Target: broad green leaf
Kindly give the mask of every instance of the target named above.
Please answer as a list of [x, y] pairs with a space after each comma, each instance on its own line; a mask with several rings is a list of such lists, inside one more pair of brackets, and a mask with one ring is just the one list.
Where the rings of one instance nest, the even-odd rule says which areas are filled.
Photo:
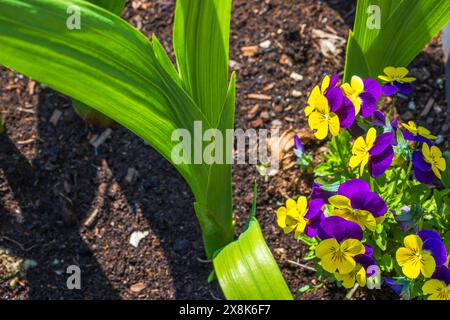
[[[82, 118], [92, 124], [99, 127], [110, 127], [114, 125], [114, 121], [100, 113], [94, 109], [85, 104], [84, 104], [79, 101], [72, 99], [72, 104], [75, 110], [78, 114]], [[85, 0], [99, 6], [115, 14], [120, 16], [121, 13], [125, 5], [126, 0]]]
[[[137, 30], [120, 18], [96, 6], [80, 0], [1, 0], [0, 5], [0, 63], [45, 84], [54, 89], [92, 107], [126, 127], [149, 143], [171, 162], [171, 149], [175, 143], [171, 141], [172, 132], [178, 128], [192, 129], [194, 120], [202, 121], [205, 128], [210, 128], [209, 123], [193, 100], [189, 96], [170, 76], [159, 63], [154, 53], [151, 43]], [[191, 187], [197, 199], [203, 201], [205, 194], [204, 188], [209, 169], [199, 165], [178, 164], [177, 167]], [[82, 11], [82, 30], [66, 30], [67, 6], [78, 5]]]
[[[344, 80], [348, 81], [353, 74], [357, 74], [363, 77], [377, 77], [386, 66], [407, 66], [431, 39], [435, 35], [443, 28], [450, 18], [450, 1], [446, 0], [358, 0], [354, 29], [349, 38], [346, 61], [346, 66]], [[367, 9], [375, 5], [380, 8], [380, 28], [371, 28], [371, 17], [374, 13]]]
[[125, 5], [126, 1], [127, 0], [86, 0], [115, 14], [119, 16], [120, 16]]
[[[96, 6], [81, 0], [1, 0], [0, 5], [0, 63], [45, 84], [54, 89], [93, 108], [126, 127], [151, 145], [167, 159], [173, 163], [183, 176], [193, 191], [197, 203], [202, 205], [207, 213], [200, 221], [202, 230], [209, 230], [204, 235], [208, 256], [231, 241], [234, 235], [231, 216], [231, 165], [177, 164], [181, 158], [176, 155], [172, 158], [171, 151], [178, 143], [171, 141], [173, 130], [183, 128], [193, 133], [194, 121], [200, 121], [204, 130], [212, 128], [211, 122], [182, 86], [170, 67], [159, 43], [151, 43], [137, 30], [120, 18]], [[233, 127], [235, 85], [232, 81], [227, 99], [223, 101], [217, 113], [220, 117], [220, 129]], [[81, 7], [82, 17], [81, 30], [70, 30], [66, 29], [67, 9], [71, 4]], [[215, 235], [216, 240], [208, 238], [208, 234]]]
[[229, 32], [230, 28], [231, 0], [206, 0], [202, 1], [178, 0], [176, 4], [173, 34], [173, 44], [180, 75], [184, 86], [211, 122], [213, 124], [220, 122], [220, 115], [218, 111], [223, 105], [227, 94], [228, 76]]
[[293, 300], [292, 295], [271, 253], [264, 240], [259, 224], [255, 218], [252, 218], [248, 228], [245, 232], [240, 235], [239, 239], [231, 243], [218, 253], [213, 262], [217, 277], [226, 298], [234, 300], [242, 299], [249, 300]]

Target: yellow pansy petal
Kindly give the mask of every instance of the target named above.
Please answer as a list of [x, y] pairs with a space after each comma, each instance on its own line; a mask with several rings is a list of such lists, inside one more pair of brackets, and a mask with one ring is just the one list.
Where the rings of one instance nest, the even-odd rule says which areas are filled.
[[316, 110], [324, 115], [329, 113], [330, 111], [330, 110], [327, 98], [326, 97], [322, 95], [323, 96], [318, 97], [316, 101]]
[[306, 212], [307, 208], [307, 198], [304, 196], [302, 196], [298, 198], [297, 203], [297, 208], [299, 212], [300, 216], [304, 216]]
[[366, 271], [361, 265], [360, 268], [356, 275], [356, 279], [360, 287], [364, 287], [366, 284], [367, 279], [366, 272]]
[[311, 113], [308, 119], [308, 123], [309, 127], [313, 130], [318, 128], [322, 122], [326, 121], [324, 116], [320, 113], [316, 111], [315, 111]]
[[342, 251], [351, 256], [356, 256], [354, 255], [362, 254], [365, 252], [365, 248], [362, 243], [358, 240], [354, 239], [347, 239], [342, 242], [340, 246]]
[[335, 259], [334, 262], [335, 266], [339, 273], [344, 274], [350, 273], [355, 267], [356, 263], [352, 256], [348, 255], [349, 254], [344, 254], [339, 259]]
[[415, 262], [409, 261], [407, 263], [403, 265], [402, 270], [405, 276], [406, 276], [411, 279], [416, 279], [420, 274], [421, 269], [421, 265], [419, 262]]
[[425, 278], [430, 278], [434, 272], [436, 268], [436, 263], [434, 259], [429, 252], [425, 252], [425, 250], [422, 254], [421, 272]]
[[423, 143], [422, 146], [422, 153], [424, 157], [427, 162], [431, 162], [430, 151], [430, 149], [427, 143]]
[[440, 158], [442, 157], [442, 153], [440, 149], [438, 147], [434, 146], [432, 146], [430, 150], [430, 154], [435, 158]]
[[341, 282], [344, 287], [348, 289], [353, 288], [353, 287], [355, 283], [355, 276], [354, 272], [351, 272], [347, 274], [343, 274], [335, 273], [336, 280], [341, 281]]
[[344, 196], [338, 195], [334, 195], [329, 198], [329, 203], [338, 208], [341, 208], [352, 209], [351, 203], [350, 199]]
[[351, 168], [355, 168], [356, 167], [361, 163], [363, 156], [360, 154], [356, 155], [355, 155], [350, 158], [349, 165]]
[[395, 72], [397, 77], [400, 78], [404, 78], [409, 72], [407, 68], [403, 67], [399, 67], [397, 68], [396, 68]]
[[285, 207], [280, 207], [277, 211], [276, 213], [277, 217], [277, 223], [279, 227], [284, 228], [286, 227], [286, 217], [287, 211]]
[[296, 208], [296, 204], [295, 200], [294, 200], [290, 198], [288, 200], [287, 198], [286, 205], [287, 210], [289, 210], [295, 208]]
[[384, 75], [380, 75], [377, 77], [383, 81], [387, 82], [391, 82], [391, 79], [388, 77]]
[[283, 228], [284, 233], [287, 234], [293, 231], [296, 227], [296, 225], [288, 225], [290, 226], [285, 226], [287, 227]]
[[387, 76], [392, 77], [396, 75], [396, 68], [394, 67], [387, 67], [383, 69], [383, 71]]
[[336, 251], [339, 249], [339, 244], [336, 239], [332, 238], [322, 240], [316, 248], [315, 251], [316, 256], [320, 259], [326, 255], [327, 255]]
[[367, 164], [369, 160], [369, 155], [368, 153], [364, 155], [363, 154], [362, 160], [360, 166], [360, 175], [363, 175], [364, 169]]
[[350, 85], [351, 84], [345, 83], [341, 85], [341, 89], [343, 90], [344, 95], [349, 96], [353, 95], [352, 94], [352, 89]]
[[431, 168], [434, 174], [435, 174], [438, 179], [442, 179], [441, 173], [440, 172], [436, 166], [434, 165], [432, 165], [432, 168]]
[[329, 128], [330, 132], [333, 136], [337, 136], [339, 134], [340, 128], [340, 121], [338, 116], [334, 113], [330, 113], [329, 116]]
[[308, 117], [315, 109], [314, 107], [310, 106], [306, 106], [304, 109], [305, 115]]
[[333, 258], [333, 253], [329, 253], [323, 256], [322, 256], [321, 260], [322, 268], [328, 272], [333, 273], [336, 271], [336, 267]]
[[376, 139], [376, 129], [372, 128], [370, 128], [367, 133], [366, 138], [366, 145], [368, 149], [370, 149], [372, 148], [374, 143]]
[[400, 247], [396, 252], [396, 259], [398, 263], [401, 267], [410, 261], [414, 256], [414, 252], [408, 248], [402, 247]]
[[307, 103], [312, 106], [315, 106], [316, 104], [317, 98], [321, 96], [322, 95], [320, 91], [319, 86], [316, 85], [311, 92], [310, 96], [308, 98]]
[[307, 221], [305, 219], [301, 218], [298, 222], [295, 232], [294, 237], [296, 238], [300, 237], [298, 236], [303, 233], [306, 227], [307, 223]]
[[415, 135], [419, 132], [418, 131], [416, 124], [412, 121], [409, 121], [408, 124], [402, 123], [402, 127], [404, 128]]
[[324, 92], [325, 94], [325, 92], [328, 88], [330, 84], [330, 76], [328, 75], [326, 75], [322, 81], [321, 88], [322, 95]]
[[351, 86], [353, 90], [354, 94], [358, 95], [364, 91], [364, 85], [363, 81], [360, 77], [356, 76], [352, 76], [351, 81]]
[[361, 136], [355, 140], [355, 141], [352, 147], [352, 152], [353, 154], [364, 153], [366, 148], [366, 143], [363, 137]]
[[377, 223], [375, 217], [370, 213], [363, 215], [360, 216], [359, 221], [365, 227], [371, 231], [375, 231]]
[[405, 82], [410, 83], [415, 81], [417, 79], [414, 77], [404, 77], [403, 79], [402, 77], [402, 82]]
[[436, 279], [433, 279], [426, 281], [422, 288], [423, 293], [428, 294], [432, 294], [446, 288], [446, 284], [442, 281]]
[[361, 105], [362, 103], [360, 98], [359, 97], [355, 97], [350, 99], [354, 107], [355, 111], [355, 115], [358, 115], [361, 109]]
[[435, 164], [438, 169], [442, 171], [445, 171], [446, 169], [446, 162], [445, 158], [441, 157], [441, 158], [437, 160], [436, 164]]
[[328, 121], [324, 121], [318, 126], [317, 130], [314, 134], [317, 139], [322, 140], [326, 138], [328, 134]]
[[404, 245], [408, 248], [416, 252], [417, 253], [421, 253], [422, 249], [423, 242], [421, 238], [419, 236], [415, 235], [409, 235], [404, 238]]

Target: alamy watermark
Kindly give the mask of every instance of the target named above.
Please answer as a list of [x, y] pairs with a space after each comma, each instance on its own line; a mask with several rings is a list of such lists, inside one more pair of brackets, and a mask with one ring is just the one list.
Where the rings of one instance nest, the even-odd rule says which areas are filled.
[[183, 129], [177, 129], [172, 132], [171, 140], [176, 143], [171, 152], [171, 159], [174, 164], [244, 164], [246, 163], [255, 165], [260, 164], [264, 164], [268, 165], [273, 169], [279, 169], [279, 149], [272, 147], [280, 140], [278, 127], [270, 130], [264, 129], [257, 130], [253, 129], [244, 130], [242, 129], [227, 129], [223, 132], [217, 129], [211, 129], [203, 130], [202, 121], [195, 121], [193, 125], [193, 130]]

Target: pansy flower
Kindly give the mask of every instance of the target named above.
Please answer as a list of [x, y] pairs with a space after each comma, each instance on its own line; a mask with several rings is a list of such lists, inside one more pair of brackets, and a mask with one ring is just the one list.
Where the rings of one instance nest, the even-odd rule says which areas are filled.
[[303, 233], [310, 237], [313, 237], [317, 235], [318, 226], [323, 218], [322, 206], [323, 202], [319, 200], [313, 200], [308, 203], [306, 197], [302, 196], [296, 202], [292, 199], [288, 199], [285, 206], [280, 207], [277, 211], [277, 222], [286, 234], [295, 231], [294, 237], [296, 238]]
[[429, 147], [427, 143], [422, 143], [422, 149], [414, 151], [413, 155], [412, 160], [414, 167], [414, 175], [417, 180], [422, 183], [427, 184], [431, 184], [435, 181], [436, 177], [440, 180], [442, 178], [441, 173], [446, 170], [446, 161], [442, 154], [441, 150], [438, 147], [434, 146]]
[[422, 288], [423, 293], [429, 295], [427, 300], [450, 300], [450, 269], [444, 265], [437, 267], [435, 272], [433, 274], [432, 278], [425, 283]]
[[346, 97], [350, 100], [354, 107], [356, 115], [361, 114], [362, 117], [367, 117], [371, 116], [376, 109], [377, 101], [381, 94], [381, 88], [377, 81], [373, 79], [364, 79], [364, 80], [357, 76], [352, 76], [350, 83], [345, 83], [341, 85], [345, 97]]
[[340, 185], [337, 195], [330, 197], [329, 202], [333, 207], [332, 215], [341, 217], [354, 222], [358, 224], [363, 230], [367, 228], [372, 231], [376, 230], [376, 225], [380, 223], [384, 220], [384, 216], [387, 210], [387, 206], [384, 200], [377, 194], [371, 191], [369, 184], [366, 181], [358, 179], [352, 179]]
[[340, 217], [335, 216], [326, 218], [320, 223], [318, 236], [323, 239], [317, 246], [315, 251], [316, 255], [321, 261], [323, 269], [331, 273], [347, 274], [353, 271], [356, 266], [355, 256], [357, 256], [365, 253], [365, 248], [361, 241], [363, 233], [360, 227], [355, 223], [351, 221], [348, 221]]
[[382, 86], [382, 93], [387, 96], [391, 96], [398, 92], [404, 94], [410, 94], [414, 90], [414, 86], [410, 83], [416, 80], [414, 77], [407, 77], [409, 72], [407, 68], [401, 67], [395, 68], [397, 67], [387, 67], [382, 71], [386, 74], [377, 77], [387, 83]]
[[377, 110], [372, 114], [371, 119], [371, 121], [373, 125], [382, 127], [384, 130], [384, 132], [392, 132], [396, 133], [396, 131], [398, 128], [398, 123], [396, 118], [394, 118], [390, 121], [387, 121], [386, 117], [383, 112]]
[[312, 186], [310, 199], [320, 199], [324, 204], [327, 203], [329, 198], [337, 193], [338, 192], [326, 190], [322, 185], [316, 182], [314, 182]]
[[405, 247], [400, 247], [396, 252], [396, 259], [402, 270], [405, 275], [406, 276], [411, 279], [415, 279], [421, 274], [426, 278], [430, 278], [433, 274], [436, 268], [436, 262], [431, 253], [423, 248], [423, 242], [421, 238], [417, 235], [409, 235], [404, 238], [404, 243]]
[[405, 139], [405, 140], [414, 141], [424, 142], [428, 144], [429, 145], [431, 144], [431, 140], [435, 140], [437, 137], [431, 134], [431, 132], [427, 129], [426, 128], [421, 126], [417, 126], [415, 122], [409, 120], [408, 124], [402, 123], [402, 127], [407, 131], [403, 131], [403, 135]]
[[327, 99], [323, 96], [317, 99], [317, 104], [314, 110], [310, 114], [308, 119], [308, 123], [310, 128], [316, 132], [314, 134], [317, 139], [322, 140], [326, 138], [329, 132], [334, 136], [338, 135], [340, 128], [340, 121], [337, 114], [330, 111], [330, 107]]
[[367, 272], [370, 266], [378, 265], [373, 257], [373, 250], [368, 244], [364, 244], [365, 249], [365, 253], [358, 255], [354, 257], [356, 264], [355, 268], [351, 272], [347, 274], [342, 274], [336, 273], [335, 276], [338, 281], [341, 281], [344, 287], [349, 289], [354, 287], [355, 282], [357, 282], [361, 288], [366, 285], [367, 279], [375, 275], [375, 272]]
[[392, 145], [393, 139], [393, 134], [389, 132], [376, 136], [376, 131], [374, 128], [370, 128], [367, 133], [365, 139], [361, 136], [356, 139], [353, 145], [352, 150], [353, 155], [350, 159], [349, 165], [351, 168], [360, 167], [360, 175], [362, 175], [366, 164], [368, 164], [370, 175], [374, 178], [376, 178], [383, 174], [390, 166], [394, 157], [394, 153]]
[[447, 262], [447, 252], [443, 241], [440, 235], [436, 232], [432, 230], [426, 229], [419, 231], [417, 235], [422, 239], [423, 243], [423, 250], [426, 250], [431, 253], [435, 261], [437, 266], [445, 265]]
[[308, 106], [305, 107], [305, 115], [308, 116], [314, 111], [322, 98], [327, 95], [331, 97], [336, 93], [333, 93], [334, 89], [339, 80], [339, 75], [334, 75], [331, 77], [327, 74], [322, 81], [321, 85], [316, 85], [311, 92], [311, 93], [307, 100]]

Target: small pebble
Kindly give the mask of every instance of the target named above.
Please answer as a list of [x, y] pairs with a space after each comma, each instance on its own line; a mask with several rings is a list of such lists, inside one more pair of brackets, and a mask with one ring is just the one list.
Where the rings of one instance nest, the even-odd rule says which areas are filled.
[[296, 81], [301, 81], [303, 80], [303, 76], [302, 75], [295, 72], [293, 72], [290, 74], [290, 78]]
[[297, 98], [302, 96], [302, 92], [297, 90], [292, 90], [291, 95], [292, 97]]
[[259, 45], [261, 48], [266, 49], [270, 48], [271, 44], [271, 41], [269, 40], [267, 40], [262, 42]]
[[414, 101], [410, 101], [408, 104], [408, 109], [413, 111], [414, 110], [416, 109], [416, 103]]
[[434, 109], [434, 111], [438, 114], [440, 114], [442, 112], [442, 108], [438, 105], [436, 104], [433, 109]]
[[438, 135], [435, 141], [436, 144], [438, 145], [443, 143], [444, 141], [444, 136], [442, 135]]

